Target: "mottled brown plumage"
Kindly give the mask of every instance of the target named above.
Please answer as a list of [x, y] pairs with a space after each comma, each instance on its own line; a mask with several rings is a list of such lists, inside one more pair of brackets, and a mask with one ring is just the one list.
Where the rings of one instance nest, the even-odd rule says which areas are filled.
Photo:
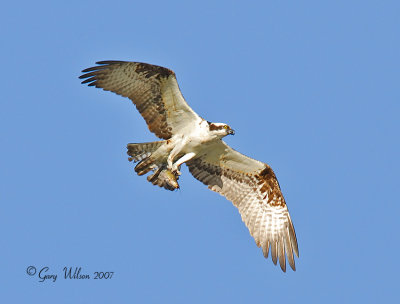
[[151, 132], [155, 133], [159, 137], [163, 139], [169, 139], [175, 131], [181, 127], [179, 120], [193, 119], [198, 117], [186, 103], [179, 89], [174, 72], [166, 68], [144, 63], [117, 61], [100, 61], [98, 66], [87, 68], [81, 72], [86, 73], [79, 77], [85, 79], [82, 83], [116, 93], [132, 100], [138, 110], [145, 120]]
[[282, 270], [286, 272], [286, 263], [285, 252], [291, 267], [295, 271], [295, 264], [293, 252], [299, 257], [298, 245], [295, 232], [284, 198], [273, 170], [266, 164], [250, 158], [232, 149], [225, 142], [221, 141], [209, 146], [207, 153], [187, 162], [190, 171], [194, 177], [206, 185], [210, 189], [223, 195], [237, 207], [245, 223], [255, 240], [258, 247], [262, 247], [264, 256], [268, 257], [270, 247], [273, 263], [277, 264], [278, 258]]
[[139, 176], [152, 172], [147, 178], [149, 182], [169, 190], [178, 189], [179, 167], [186, 162], [192, 175], [211, 189], [223, 195], [237, 207], [245, 224], [254, 238], [257, 246], [262, 248], [265, 258], [270, 254], [275, 265], [278, 261], [282, 270], [286, 272], [286, 255], [291, 269], [295, 270], [294, 254], [299, 256], [296, 234], [280, 187], [274, 172], [267, 164], [253, 159], [242, 154], [229, 147], [221, 138], [235, 132], [226, 124], [208, 122], [201, 118], [188, 106], [179, 89], [174, 71], [165, 68], [144, 63], [116, 61], [100, 61], [97, 66], [83, 70], [83, 83], [110, 91], [131, 99], [145, 120], [150, 130], [164, 140], [151, 143], [128, 144], [129, 161], [139, 162], [134, 169]]

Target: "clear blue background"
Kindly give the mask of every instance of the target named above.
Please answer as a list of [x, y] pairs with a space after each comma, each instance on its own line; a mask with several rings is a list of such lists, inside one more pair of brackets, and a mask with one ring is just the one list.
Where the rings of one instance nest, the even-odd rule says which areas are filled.
[[[400, 5], [397, 1], [15, 1], [3, 3], [0, 13], [1, 55], [1, 129], [0, 296], [4, 303], [222, 303], [377, 303], [398, 299], [399, 245], [399, 103]], [[276, 172], [294, 222], [300, 249], [300, 259], [296, 259], [297, 271], [284, 273], [269, 260], [265, 260], [232, 204], [197, 181], [184, 169], [180, 191], [170, 192], [155, 187], [134, 173], [132, 164], [127, 161], [126, 143], [156, 140], [128, 99], [81, 85], [78, 78], [80, 71], [97, 61], [111, 59], [148, 62], [168, 67], [175, 71], [183, 94], [195, 111], [208, 120], [229, 123], [237, 132], [226, 140], [231, 146], [245, 154], [268, 163]], [[114, 271], [112, 280], [65, 280], [61, 278], [64, 266], [82, 267], [82, 273]], [[56, 282], [41, 282], [25, 273], [29, 264], [59, 275]]]

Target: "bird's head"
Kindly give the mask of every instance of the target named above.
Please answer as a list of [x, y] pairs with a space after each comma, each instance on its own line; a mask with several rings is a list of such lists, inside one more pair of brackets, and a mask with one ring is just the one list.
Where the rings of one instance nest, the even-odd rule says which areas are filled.
[[229, 125], [222, 123], [214, 123], [208, 122], [210, 132], [220, 138], [222, 138], [228, 135], [234, 135], [235, 133], [235, 132]]

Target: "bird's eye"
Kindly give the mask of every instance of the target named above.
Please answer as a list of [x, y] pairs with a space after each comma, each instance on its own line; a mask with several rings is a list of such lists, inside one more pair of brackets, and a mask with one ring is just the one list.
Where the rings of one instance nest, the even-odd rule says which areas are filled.
[[228, 126], [226, 125], [224, 125], [224, 129], [228, 129]]

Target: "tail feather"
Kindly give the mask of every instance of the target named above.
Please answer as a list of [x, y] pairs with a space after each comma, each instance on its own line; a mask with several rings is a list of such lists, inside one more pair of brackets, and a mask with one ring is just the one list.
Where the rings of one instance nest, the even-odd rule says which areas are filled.
[[141, 176], [147, 173], [156, 168], [156, 166], [154, 163], [154, 159], [151, 158], [151, 156], [149, 156], [140, 161], [135, 167], [135, 172], [140, 176]]
[[127, 149], [128, 149], [127, 153], [130, 157], [131, 155], [130, 161], [136, 161], [134, 162], [140, 161], [148, 157], [161, 146], [164, 142], [165, 141], [155, 141], [157, 142], [137, 143], [131, 143], [127, 145]]
[[151, 183], [172, 191], [180, 187], [177, 182], [178, 176], [176, 176], [167, 168], [166, 164], [165, 159], [160, 160], [153, 156], [153, 153], [166, 141], [156, 141], [158, 142], [138, 143], [132, 143], [127, 145], [127, 153], [130, 157], [128, 159], [129, 161], [140, 162], [134, 167], [137, 174], [141, 176], [151, 171], [155, 172], [146, 178]]

